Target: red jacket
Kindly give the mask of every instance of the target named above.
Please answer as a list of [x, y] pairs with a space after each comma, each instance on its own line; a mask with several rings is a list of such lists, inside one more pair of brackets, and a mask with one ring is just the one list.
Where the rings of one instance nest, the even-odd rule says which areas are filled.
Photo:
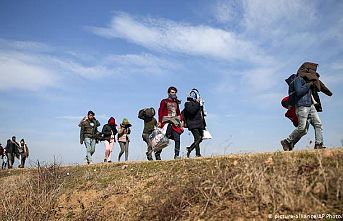
[[288, 105], [288, 101], [289, 97], [288, 96], [284, 98], [283, 98], [281, 102], [282, 106], [288, 109], [286, 113], [285, 112], [285, 117], [289, 118], [293, 123], [293, 124], [296, 128], [298, 125], [298, 119], [296, 115], [296, 110], [295, 106], [290, 106]]
[[[158, 122], [161, 123], [161, 127], [163, 127], [164, 123], [162, 121], [164, 116], [168, 116], [168, 112], [167, 103], [172, 102], [176, 103], [176, 116], [178, 116], [180, 117], [180, 121], [184, 121], [183, 120], [179, 107], [179, 104], [175, 101], [169, 98], [168, 98], [161, 100], [160, 105], [158, 112]], [[172, 125], [174, 130], [178, 130], [175, 127], [175, 125]]]

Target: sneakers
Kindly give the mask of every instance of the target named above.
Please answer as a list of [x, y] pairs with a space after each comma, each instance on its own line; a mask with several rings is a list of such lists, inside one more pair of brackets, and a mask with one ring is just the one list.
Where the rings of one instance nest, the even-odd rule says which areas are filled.
[[291, 151], [292, 150], [292, 146], [291, 145], [287, 140], [288, 139], [283, 139], [285, 140], [281, 140], [281, 144], [283, 148], [284, 151]]
[[181, 157], [180, 156], [176, 156], [175, 154], [174, 159], [177, 160], [181, 159]]
[[319, 143], [321, 144], [315, 144], [314, 149], [324, 149], [327, 147], [323, 146], [323, 143]]
[[152, 161], [153, 160], [151, 152], [146, 152], [147, 159], [150, 161]]
[[104, 162], [107, 162], [107, 159], [104, 159]]
[[110, 160], [106, 162], [111, 163], [113, 162]]

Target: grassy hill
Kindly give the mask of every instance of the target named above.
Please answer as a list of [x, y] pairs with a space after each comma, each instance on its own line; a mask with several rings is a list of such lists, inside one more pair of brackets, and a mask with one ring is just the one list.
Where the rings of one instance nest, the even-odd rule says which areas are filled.
[[266, 220], [270, 217], [298, 216], [300, 220], [308, 220], [308, 215], [317, 215], [324, 214], [324, 220], [337, 220], [343, 213], [343, 149], [337, 149], [251, 154], [230, 155], [220, 157], [154, 162], [103, 163], [87, 166], [62, 167], [56, 164], [32, 169], [12, 170], [1, 171], [0, 176], [0, 216], [2, 220], [251, 220]]

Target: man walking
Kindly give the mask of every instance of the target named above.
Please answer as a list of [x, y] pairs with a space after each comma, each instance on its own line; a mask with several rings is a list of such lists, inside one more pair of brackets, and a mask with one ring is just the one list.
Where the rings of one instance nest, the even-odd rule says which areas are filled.
[[293, 81], [290, 85], [290, 92], [293, 92], [292, 99], [295, 104], [296, 108], [296, 114], [298, 118], [298, 125], [296, 129], [289, 135], [289, 137], [281, 141], [281, 145], [285, 151], [292, 151], [294, 143], [307, 133], [307, 121], [309, 120], [315, 131], [315, 149], [324, 149], [323, 143], [323, 139], [322, 124], [315, 106], [311, 88], [313, 87], [315, 81], [310, 81], [306, 82], [304, 78], [298, 73], [294, 77]]
[[88, 111], [87, 117], [83, 118], [78, 126], [81, 127], [80, 132], [80, 143], [83, 144], [84, 142], [86, 149], [86, 160], [87, 164], [93, 164], [92, 160], [92, 156], [95, 152], [96, 138], [98, 132], [97, 127], [101, 125], [100, 124], [99, 121], [95, 119], [95, 113], [92, 111]]
[[[166, 123], [169, 123], [166, 135], [170, 139], [174, 140], [175, 144], [175, 152], [174, 159], [179, 159], [180, 147], [180, 135], [181, 135], [183, 131], [182, 124], [183, 119], [179, 108], [179, 104], [182, 102], [177, 99], [177, 89], [174, 87], [169, 87], [168, 90], [168, 98], [164, 99], [160, 102], [158, 121], [158, 127], [162, 128]], [[160, 154], [162, 150], [157, 152], [156, 151], [155, 156], [156, 160], [160, 160]]]

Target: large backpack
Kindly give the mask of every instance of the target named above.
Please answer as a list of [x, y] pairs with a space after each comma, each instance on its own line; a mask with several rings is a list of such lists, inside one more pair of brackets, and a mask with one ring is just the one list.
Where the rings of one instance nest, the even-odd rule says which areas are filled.
[[294, 84], [295, 79], [297, 78], [296, 74], [293, 74], [291, 75], [286, 79], [285, 80], [289, 87], [288, 90], [289, 101], [288, 99], [289, 105], [293, 106], [295, 105], [297, 101], [296, 98], [296, 94]]

